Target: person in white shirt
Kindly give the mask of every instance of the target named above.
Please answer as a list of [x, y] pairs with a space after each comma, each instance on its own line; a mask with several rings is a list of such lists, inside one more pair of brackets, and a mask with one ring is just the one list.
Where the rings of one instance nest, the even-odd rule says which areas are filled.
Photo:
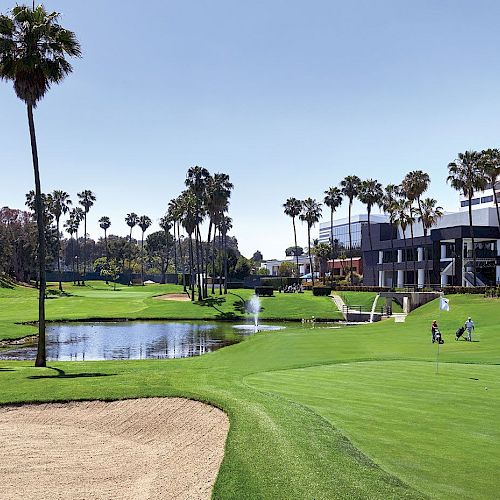
[[472, 332], [474, 329], [474, 323], [470, 316], [468, 319], [465, 323], [464, 326], [467, 332], [467, 336], [466, 340], [471, 341], [472, 341]]

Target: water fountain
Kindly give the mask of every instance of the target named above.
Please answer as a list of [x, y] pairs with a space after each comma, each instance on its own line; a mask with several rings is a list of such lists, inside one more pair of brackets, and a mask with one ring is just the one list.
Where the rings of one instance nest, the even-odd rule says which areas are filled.
[[279, 326], [263, 325], [259, 324], [259, 314], [261, 310], [261, 300], [257, 295], [253, 295], [245, 304], [245, 312], [253, 316], [253, 324], [248, 325], [234, 325], [234, 329], [252, 331], [254, 332], [263, 331], [279, 330], [284, 328], [283, 326]]

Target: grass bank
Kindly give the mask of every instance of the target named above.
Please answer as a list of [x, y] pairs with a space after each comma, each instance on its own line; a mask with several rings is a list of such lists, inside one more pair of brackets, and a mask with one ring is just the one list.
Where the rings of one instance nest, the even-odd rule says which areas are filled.
[[[500, 335], [498, 324], [498, 302], [474, 296], [450, 296], [451, 313], [442, 313], [440, 321], [445, 340], [440, 350], [440, 370], [436, 376], [436, 346], [430, 343], [430, 323], [438, 314], [436, 302], [427, 304], [410, 315], [405, 323], [382, 322], [359, 327], [335, 329], [325, 325], [313, 328], [300, 325], [277, 332], [257, 334], [241, 343], [198, 358], [164, 361], [56, 363], [45, 369], [36, 369], [23, 362], [0, 362], [0, 403], [84, 399], [113, 399], [158, 396], [185, 396], [215, 404], [227, 412], [231, 422], [225, 456], [214, 491], [214, 498], [262, 499], [403, 498], [494, 498], [500, 487], [497, 465], [500, 460]], [[475, 318], [480, 342], [454, 342], [454, 330], [470, 314]]]

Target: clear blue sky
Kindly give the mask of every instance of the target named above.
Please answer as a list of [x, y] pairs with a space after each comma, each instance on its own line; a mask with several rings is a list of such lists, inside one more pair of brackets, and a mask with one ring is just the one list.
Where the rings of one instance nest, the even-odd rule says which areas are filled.
[[[251, 1], [101, 1], [69, 2], [54, 0], [45, 2], [47, 8], [63, 12], [63, 24], [77, 33], [83, 47], [83, 58], [75, 63], [75, 72], [60, 86], [52, 89], [36, 111], [43, 190], [64, 189], [76, 197], [76, 190], [92, 189], [99, 198], [88, 219], [91, 236], [99, 236], [97, 219], [104, 214], [112, 219], [112, 233], [126, 234], [124, 215], [132, 210], [156, 220], [164, 214], [168, 201], [182, 190], [186, 168], [195, 164], [230, 174], [235, 186], [230, 209], [241, 251], [249, 257], [258, 248], [266, 258], [283, 256], [284, 248], [293, 242], [290, 220], [282, 214], [281, 204], [288, 196], [322, 198], [324, 190], [349, 174], [376, 178], [383, 183], [399, 182], [406, 171], [417, 169], [428, 171], [433, 182], [429, 193], [447, 209], [457, 209], [457, 196], [445, 183], [446, 165], [462, 150], [497, 146], [500, 135], [499, 1], [445, 1]], [[25, 111], [7, 83], [0, 84], [0, 170], [0, 206], [23, 207], [25, 193], [34, 186]], [[15, 2], [0, 0], [0, 11], [5, 12]], [[300, 243], [306, 244], [305, 228], [300, 229]]]

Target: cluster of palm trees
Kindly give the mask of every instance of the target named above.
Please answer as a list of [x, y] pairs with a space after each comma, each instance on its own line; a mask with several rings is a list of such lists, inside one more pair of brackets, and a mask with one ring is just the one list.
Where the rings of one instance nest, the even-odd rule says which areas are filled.
[[[351, 284], [354, 284], [352, 235], [351, 226], [353, 201], [357, 199], [366, 206], [370, 249], [372, 250], [371, 217], [373, 207], [377, 206], [387, 213], [392, 227], [391, 245], [393, 249], [393, 241], [397, 227], [401, 228], [403, 236], [406, 242], [406, 230], [410, 228], [412, 244], [413, 248], [413, 225], [417, 220], [422, 223], [425, 232], [434, 225], [442, 214], [442, 208], [437, 206], [436, 200], [429, 198], [422, 199], [423, 193], [428, 189], [430, 182], [429, 175], [419, 170], [407, 173], [400, 185], [389, 184], [385, 188], [375, 179], [362, 180], [356, 175], [347, 176], [336, 186], [329, 187], [325, 192], [323, 203], [330, 209], [330, 258], [333, 258], [334, 248], [334, 236], [333, 231], [334, 215], [346, 198], [348, 202], [348, 223], [350, 266], [349, 271]], [[285, 214], [292, 218], [295, 246], [297, 246], [295, 221], [297, 217], [307, 223], [308, 237], [308, 249], [313, 287], [314, 281], [310, 230], [320, 220], [322, 212], [322, 204], [311, 198], [302, 201], [295, 198], [288, 198], [283, 206]], [[325, 258], [326, 249], [321, 249], [321, 260]], [[299, 272], [298, 256], [297, 258], [297, 277]], [[393, 267], [395, 260], [393, 256]]]
[[[222, 281], [224, 285], [224, 293], [227, 293], [228, 270], [227, 259], [227, 235], [232, 227], [232, 219], [227, 215], [231, 193], [233, 186], [227, 174], [223, 173], [210, 174], [209, 170], [195, 165], [188, 170], [185, 182], [186, 189], [177, 197], [169, 202], [167, 213], [160, 221], [161, 226], [167, 233], [172, 227], [173, 233], [174, 265], [176, 272], [181, 269], [184, 289], [189, 285], [191, 299], [195, 301], [195, 287], [197, 290], [198, 300], [202, 300], [208, 296], [208, 281], [204, 278], [210, 274], [212, 278], [212, 294], [215, 293], [215, 279], [218, 274], [219, 288], [219, 294], [223, 293]], [[181, 226], [185, 231], [188, 237], [188, 255], [185, 260], [181, 243]], [[201, 232], [201, 226], [205, 221], [209, 222], [206, 244], [204, 244]], [[189, 284], [186, 283], [186, 275], [190, 276]]]

